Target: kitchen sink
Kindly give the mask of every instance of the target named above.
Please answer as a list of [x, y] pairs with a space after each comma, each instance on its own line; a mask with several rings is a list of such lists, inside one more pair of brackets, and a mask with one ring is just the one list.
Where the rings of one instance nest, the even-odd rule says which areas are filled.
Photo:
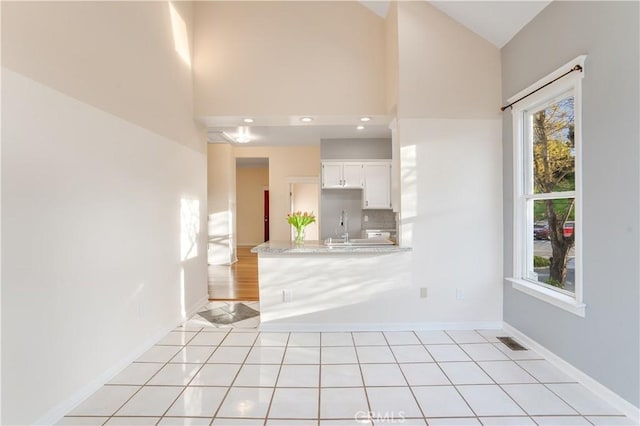
[[350, 239], [346, 241], [343, 239], [329, 238], [324, 241], [325, 245], [329, 247], [347, 247], [370, 246], [380, 246], [393, 245], [394, 243], [388, 239], [380, 238], [358, 239]]

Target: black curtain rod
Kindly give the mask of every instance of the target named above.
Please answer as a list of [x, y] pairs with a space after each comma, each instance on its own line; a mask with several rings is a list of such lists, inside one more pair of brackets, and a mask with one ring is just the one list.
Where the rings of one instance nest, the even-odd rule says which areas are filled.
[[528, 97], [553, 83], [558, 80], [571, 73], [575, 71], [579, 71], [582, 72], [583, 68], [579, 65], [575, 65], [572, 69], [563, 74], [551, 81], [547, 83], [535, 90], [525, 95], [511, 103], [507, 105], [500, 108], [501, 111], [505, 111], [508, 108], [512, 108], [513, 105]]

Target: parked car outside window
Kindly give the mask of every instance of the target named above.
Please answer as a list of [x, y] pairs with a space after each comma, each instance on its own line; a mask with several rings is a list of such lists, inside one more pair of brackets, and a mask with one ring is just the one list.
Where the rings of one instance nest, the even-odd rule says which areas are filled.
[[534, 224], [533, 231], [533, 233], [534, 239], [539, 240], [549, 240], [550, 238], [550, 230], [547, 223], [538, 223]]

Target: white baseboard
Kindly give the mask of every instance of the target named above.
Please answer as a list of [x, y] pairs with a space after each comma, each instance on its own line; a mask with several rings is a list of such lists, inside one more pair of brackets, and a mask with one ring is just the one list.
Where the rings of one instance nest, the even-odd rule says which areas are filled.
[[428, 322], [406, 323], [301, 323], [267, 322], [260, 323], [259, 329], [262, 331], [290, 331], [294, 332], [303, 331], [322, 331], [326, 332], [347, 331], [395, 331], [418, 330], [466, 330], [493, 329], [497, 330], [502, 329], [502, 321], [484, 322]]
[[640, 424], [640, 409], [629, 402], [611, 390], [549, 350], [517, 329], [505, 322], [503, 329], [526, 346], [544, 357], [545, 359], [584, 386], [604, 401], [608, 403], [638, 424]]
[[136, 347], [120, 360], [93, 380], [84, 386], [64, 401], [59, 404], [48, 411], [33, 424], [48, 425], [56, 424], [69, 412], [121, 372], [125, 368], [138, 358], [172, 330], [187, 320], [196, 313], [198, 309], [205, 305], [208, 301], [208, 296], [204, 296], [191, 306], [184, 317], [165, 325], [161, 327], [149, 338]]

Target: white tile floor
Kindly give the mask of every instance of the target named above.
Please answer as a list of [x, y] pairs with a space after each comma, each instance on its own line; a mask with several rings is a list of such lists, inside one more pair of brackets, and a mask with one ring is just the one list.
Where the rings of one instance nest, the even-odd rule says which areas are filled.
[[[579, 426], [633, 425], [632, 422], [532, 351], [511, 351], [494, 337], [506, 334], [494, 330], [448, 331], [268, 333], [256, 330], [259, 320], [255, 318], [218, 328], [198, 316], [172, 332], [61, 420], [59, 425], [265, 425], [269, 426], [394, 424], [401, 425], [512, 425]], [[246, 303], [256, 310], [259, 303]]]

